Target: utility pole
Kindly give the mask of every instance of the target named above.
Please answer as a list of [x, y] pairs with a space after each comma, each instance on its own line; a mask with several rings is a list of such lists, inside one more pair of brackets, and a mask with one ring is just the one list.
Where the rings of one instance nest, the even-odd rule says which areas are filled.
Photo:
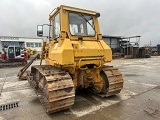
[[149, 50], [151, 54], [151, 39], [150, 41], [150, 47]]

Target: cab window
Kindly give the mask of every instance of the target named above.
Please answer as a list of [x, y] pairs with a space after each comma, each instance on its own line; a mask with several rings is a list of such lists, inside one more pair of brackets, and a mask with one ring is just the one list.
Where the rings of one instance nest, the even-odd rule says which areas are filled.
[[91, 15], [80, 13], [74, 13], [70, 12], [69, 15], [69, 26], [71, 35], [84, 36], [95, 36], [95, 29], [94, 25], [93, 18]]
[[59, 37], [60, 35], [60, 18], [59, 13], [54, 17], [53, 24], [53, 29], [52, 27], [53, 33], [53, 38], [55, 39]]

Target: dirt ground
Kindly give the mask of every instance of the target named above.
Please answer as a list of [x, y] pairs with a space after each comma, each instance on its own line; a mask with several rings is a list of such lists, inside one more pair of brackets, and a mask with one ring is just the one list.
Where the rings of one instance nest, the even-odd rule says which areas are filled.
[[[119, 68], [119, 69], [123, 75], [124, 79], [124, 88], [120, 94], [111, 97], [105, 98], [101, 98], [93, 94], [84, 93], [84, 95], [77, 94], [75, 98], [75, 104], [69, 109], [48, 115], [46, 114], [39, 101], [34, 91], [29, 85], [27, 81], [23, 80], [18, 80], [17, 74], [21, 67], [11, 68], [0, 68], [0, 106], [14, 104], [14, 108], [12, 108], [5, 110], [0, 110], [0, 120], [77, 120], [75, 119], [82, 120], [80, 119], [87, 120], [91, 119], [94, 120], [141, 120], [139, 119], [148, 120], [160, 120], [160, 60], [160, 56], [153, 57], [144, 59], [117, 59], [106, 65], [112, 65]], [[40, 60], [36, 60], [34, 64], [38, 64]]]

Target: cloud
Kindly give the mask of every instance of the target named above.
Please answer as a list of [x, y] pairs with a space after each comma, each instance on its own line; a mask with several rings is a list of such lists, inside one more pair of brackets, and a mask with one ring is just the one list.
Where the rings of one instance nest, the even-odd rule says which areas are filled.
[[119, 1], [115, 0], [88, 0], [83, 1], [77, 0], [59, 0], [55, 1], [43, 0], [1, 0], [0, 7], [1, 10], [0, 15], [0, 35], [11, 36], [19, 36], [32, 37], [36, 37], [36, 27], [38, 24], [49, 23], [48, 18], [50, 12], [56, 7], [62, 4], [72, 6], [78, 7], [86, 9], [90, 9], [101, 13], [99, 20], [101, 31], [103, 35], [125, 36], [142, 35], [141, 41], [141, 45], [145, 45], [150, 43], [151, 40], [152, 45], [160, 44], [160, 22], [159, 24], [160, 18], [159, 14], [160, 8], [160, 1], [156, 0], [123, 0]]

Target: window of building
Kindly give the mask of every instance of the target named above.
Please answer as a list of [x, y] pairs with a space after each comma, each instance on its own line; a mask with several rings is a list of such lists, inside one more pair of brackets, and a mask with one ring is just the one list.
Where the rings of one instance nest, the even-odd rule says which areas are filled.
[[41, 47], [41, 43], [35, 43], [35, 47]]
[[39, 43], [39, 47], [43, 46], [41, 45], [43, 44]]
[[35, 43], [35, 47], [39, 47], [39, 43]]
[[43, 45], [41, 43], [35, 42], [36, 43], [32, 42], [26, 42], [26, 47], [41, 47]]
[[25, 44], [27, 45], [25, 46], [30, 47], [30, 44], [28, 43]]
[[26, 46], [29, 47], [34, 47], [34, 43], [32, 42], [26, 42]]

